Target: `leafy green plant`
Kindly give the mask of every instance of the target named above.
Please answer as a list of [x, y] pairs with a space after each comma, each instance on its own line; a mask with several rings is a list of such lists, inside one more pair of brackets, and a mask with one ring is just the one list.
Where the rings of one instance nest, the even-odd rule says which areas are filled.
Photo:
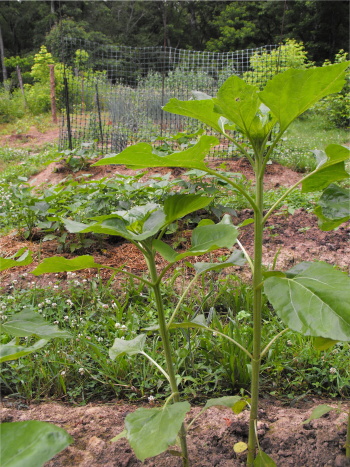
[[[207, 167], [203, 159], [211, 147], [219, 141], [212, 136], [202, 136], [194, 148], [162, 157], [154, 153], [151, 146], [143, 143], [128, 148], [118, 155], [100, 160], [96, 165], [118, 163], [136, 167], [156, 167], [160, 166], [183, 167], [202, 170], [209, 174], [214, 174], [242, 193], [254, 210], [254, 255], [251, 259], [245, 249], [240, 245], [252, 271], [254, 292], [253, 320], [253, 350], [243, 349], [251, 359], [252, 370], [250, 415], [247, 466], [268, 458], [266, 454], [260, 452], [256, 453], [257, 443], [256, 425], [258, 411], [259, 377], [262, 359], [282, 332], [276, 335], [263, 350], [261, 343], [262, 325], [262, 296], [263, 290], [279, 317], [293, 330], [317, 337], [326, 337], [335, 340], [350, 341], [350, 312], [347, 297], [349, 289], [349, 279], [342, 272], [322, 263], [304, 263], [285, 273], [278, 271], [265, 272], [262, 263], [263, 238], [262, 233], [267, 220], [284, 199], [301, 184], [303, 192], [321, 191], [331, 183], [349, 177], [344, 167], [344, 162], [349, 156], [349, 149], [338, 145], [329, 145], [324, 152], [317, 153], [317, 167], [286, 191], [265, 213], [263, 180], [266, 166], [276, 146], [291, 123], [323, 97], [341, 90], [344, 83], [345, 70], [349, 64], [343, 63], [327, 67], [304, 70], [288, 70], [269, 81], [261, 92], [237, 77], [229, 78], [220, 89], [216, 98], [185, 101], [173, 99], [164, 107], [166, 111], [198, 119], [232, 141], [251, 164], [255, 173], [255, 192], [252, 196], [233, 180]], [[249, 141], [249, 148], [242, 146], [231, 133], [232, 129], [238, 131]], [[159, 250], [165, 257], [169, 254], [163, 248]], [[315, 320], [315, 315], [323, 318]], [[208, 267], [203, 266], [202, 272]], [[197, 262], [196, 268], [201, 268]]]
[[66, 168], [72, 172], [76, 172], [85, 169], [89, 167], [93, 158], [97, 156], [92, 151], [91, 143], [82, 143], [81, 148], [77, 148], [72, 150], [66, 150], [59, 153], [59, 157], [51, 162], [58, 162], [62, 164], [64, 168]]
[[[11, 466], [25, 464], [33, 467], [40, 466], [71, 444], [73, 439], [65, 430], [53, 424], [39, 421], [27, 421], [23, 422], [0, 423], [1, 442], [0, 453], [2, 465]], [[43, 318], [29, 310], [24, 310], [7, 319], [1, 314], [0, 330], [5, 333], [16, 337], [7, 344], [0, 344], [0, 363], [15, 360], [37, 351], [47, 344], [51, 338], [71, 338], [70, 334], [57, 328], [57, 326], [48, 324]], [[21, 250], [11, 258], [0, 258], [0, 271], [15, 267], [29, 265], [32, 260], [30, 252]], [[35, 343], [25, 346], [20, 343], [20, 338], [27, 338], [32, 336], [37, 339]]]
[[[199, 320], [182, 324], [173, 323], [179, 306], [188, 290], [186, 289], [170, 318], [167, 321], [160, 286], [162, 280], [167, 272], [176, 262], [188, 257], [202, 255], [218, 248], [231, 247], [236, 238], [236, 229], [226, 216], [216, 225], [211, 221], [205, 221], [193, 231], [192, 246], [189, 250], [179, 254], [161, 239], [168, 226], [178, 219], [209, 204], [212, 199], [199, 195], [191, 195], [175, 194], [164, 199], [164, 209], [153, 203], [135, 207], [126, 212], [120, 211], [111, 215], [96, 217], [97, 221], [87, 225], [66, 219], [65, 224], [69, 231], [85, 233], [90, 232], [121, 236], [132, 242], [143, 254], [148, 267], [149, 278], [138, 277], [143, 284], [152, 289], [155, 299], [158, 316], [158, 326], [148, 329], [154, 331], [159, 330], [162, 341], [166, 366], [164, 370], [144, 349], [147, 335], [141, 334], [130, 340], [116, 338], [109, 353], [112, 359], [125, 355], [141, 354], [152, 362], [170, 384], [171, 394], [162, 409], [141, 409], [126, 418], [126, 431], [116, 438], [126, 436], [140, 460], [159, 454], [175, 442], [178, 431], [184, 466], [189, 465], [186, 438], [186, 432], [183, 422], [184, 418], [190, 407], [187, 402], [180, 402], [179, 392], [169, 335], [170, 329], [180, 327], [195, 327], [208, 328]], [[71, 271], [88, 267], [100, 268], [104, 266], [96, 264], [90, 256], [68, 260], [59, 257], [46, 259], [32, 273], [39, 274], [50, 272]], [[160, 253], [169, 264], [158, 273], [155, 260], [156, 253]], [[242, 264], [242, 255], [233, 254], [221, 267], [236, 264]], [[197, 274], [201, 273], [219, 266], [215, 264], [199, 268]], [[148, 434], [155, 431], [157, 434], [158, 444], [154, 445]], [[241, 398], [232, 398], [232, 404]], [[132, 273], [124, 272], [131, 277], [135, 277]]]
[[248, 71], [243, 74], [243, 79], [249, 84], [262, 88], [267, 82], [270, 79], [278, 73], [280, 73], [292, 68], [295, 69], [301, 68], [302, 69], [312, 66], [312, 63], [308, 62], [307, 57], [307, 53], [302, 42], [298, 42], [293, 39], [287, 39], [285, 43], [281, 45], [276, 49], [269, 52], [265, 51], [261, 53], [257, 52], [251, 56], [250, 61], [251, 71]]
[[[328, 123], [334, 127], [339, 128], [345, 128], [349, 127], [350, 121], [350, 72], [348, 68], [346, 78], [346, 84], [340, 92], [328, 96], [315, 106], [316, 111], [320, 111]], [[342, 63], [347, 61], [349, 55], [344, 50], [340, 50], [335, 56], [334, 63]], [[327, 60], [323, 66], [329, 66], [331, 63]]]

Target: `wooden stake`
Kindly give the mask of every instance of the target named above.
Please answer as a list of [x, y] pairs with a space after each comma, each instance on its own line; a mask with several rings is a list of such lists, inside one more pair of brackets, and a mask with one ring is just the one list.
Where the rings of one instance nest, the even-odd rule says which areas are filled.
[[49, 64], [50, 72], [50, 90], [51, 104], [52, 122], [56, 124], [57, 122], [56, 100], [55, 89], [55, 81], [54, 70], [54, 66], [52, 63], [50, 66]]

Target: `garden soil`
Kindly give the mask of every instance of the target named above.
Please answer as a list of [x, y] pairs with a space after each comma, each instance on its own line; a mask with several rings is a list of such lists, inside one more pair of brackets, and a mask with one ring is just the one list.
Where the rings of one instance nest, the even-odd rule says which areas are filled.
[[[139, 407], [122, 400], [100, 403], [90, 403], [84, 406], [75, 406], [57, 402], [28, 402], [24, 403], [4, 398], [0, 405], [1, 421], [40, 420], [54, 423], [66, 429], [74, 438], [73, 444], [45, 465], [52, 467], [67, 466], [95, 467], [99, 466], [112, 467], [153, 466], [158, 467], [181, 467], [181, 459], [168, 453], [164, 453], [143, 463], [136, 459], [127, 441], [123, 439], [113, 444], [110, 440], [123, 430], [125, 416]], [[327, 403], [336, 409], [337, 403], [333, 400], [316, 400], [310, 395], [290, 402], [261, 397], [258, 428], [261, 449], [271, 456], [279, 467], [342, 467], [350, 464], [345, 457], [346, 416], [344, 410], [350, 410], [349, 401], [342, 401], [342, 410], [331, 412], [320, 419], [303, 424], [315, 406]], [[350, 249], [349, 242], [350, 224], [344, 224], [335, 232], [322, 232], [318, 230], [316, 217], [300, 208], [292, 215], [283, 213], [271, 217], [264, 235], [264, 262], [271, 265], [280, 247], [282, 252], [277, 256], [277, 268], [290, 267], [301, 261], [316, 259], [338, 265], [342, 270], [348, 270]], [[230, 409], [222, 407], [212, 407], [195, 421], [189, 433], [188, 440], [191, 465], [198, 467], [227, 467], [244, 465], [244, 453], [236, 454], [233, 449], [234, 443], [247, 440], [248, 421], [248, 410], [236, 416]], [[135, 274], [146, 269], [143, 259], [132, 245], [119, 240], [82, 253], [93, 255], [96, 262], [114, 266], [123, 265]], [[38, 256], [42, 258], [56, 254], [57, 244], [53, 241], [42, 243], [34, 237], [31, 241], [22, 240], [16, 231], [0, 238], [0, 256], [9, 256], [25, 246], [34, 252], [34, 267]], [[299, 174], [275, 164], [268, 166], [265, 187], [271, 189], [281, 186], [291, 186], [300, 178]], [[53, 164], [31, 179], [34, 186], [54, 184], [68, 175], [57, 164]], [[2, 273], [1, 281], [5, 291], [10, 290], [12, 280], [28, 281], [21, 275], [34, 269], [32, 264], [29, 268], [16, 268]], [[133, 174], [130, 170], [121, 166], [91, 168], [90, 172], [96, 179], [116, 173]], [[253, 175], [248, 164], [242, 159], [226, 161], [228, 170], [244, 173], [250, 180]], [[57, 128], [36, 136], [34, 150], [58, 138]], [[251, 254], [253, 234], [252, 226], [248, 225], [242, 229], [240, 240]], [[15, 147], [33, 147], [34, 138], [21, 141], [1, 138], [0, 143]], [[252, 211], [242, 210], [232, 221], [237, 224], [252, 216]], [[44, 286], [53, 278], [48, 276], [30, 279]], [[233, 272], [249, 280], [246, 268], [234, 268]], [[194, 406], [188, 416], [188, 422], [200, 411], [200, 406]], [[89, 278], [95, 273], [91, 270], [81, 272], [82, 277]], [[183, 172], [179, 169], [172, 169], [172, 176], [179, 177]], [[170, 171], [168, 168], [151, 171], [163, 174]], [[187, 247], [186, 231], [181, 248]], [[229, 253], [223, 249], [215, 254], [220, 255]], [[67, 278], [63, 272], [58, 278], [63, 281]], [[216, 166], [220, 162], [211, 162], [210, 166]], [[157, 264], [163, 265], [160, 257]], [[186, 274], [193, 275], [190, 269]]]

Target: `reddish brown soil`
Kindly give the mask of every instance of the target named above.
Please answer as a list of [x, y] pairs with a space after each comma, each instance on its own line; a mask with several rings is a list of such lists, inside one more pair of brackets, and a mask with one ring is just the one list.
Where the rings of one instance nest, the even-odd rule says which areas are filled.
[[[115, 401], [108, 404], [89, 404], [83, 407], [73, 407], [56, 403], [32, 404], [26, 407], [16, 408], [7, 403], [2, 404], [1, 415], [3, 421], [19, 421], [35, 419], [54, 423], [66, 429], [74, 438], [73, 444], [45, 465], [49, 467], [69, 466], [90, 467], [129, 467], [145, 465], [151, 467], [181, 467], [182, 461], [168, 453], [164, 453], [143, 463], [136, 458], [125, 438], [112, 444], [110, 440], [123, 430], [125, 416], [138, 407], [119, 401]], [[350, 463], [346, 461], [344, 446], [346, 434], [346, 413], [332, 412], [328, 415], [307, 424], [302, 424], [309, 416], [312, 408], [326, 401], [308, 399], [293, 406], [272, 400], [262, 400], [259, 414], [258, 431], [261, 448], [272, 457], [279, 467], [344, 467]], [[249, 412], [245, 411], [235, 416], [230, 408], [212, 407], [197, 419], [188, 435], [188, 446], [192, 467], [232, 467], [244, 465], [245, 454], [236, 454], [232, 446], [239, 441], [247, 441], [247, 423]], [[186, 421], [191, 420], [199, 411], [200, 407], [193, 407]], [[332, 407], [338, 406], [333, 401]]]
[[[138, 407], [121, 401], [101, 404], [89, 404], [84, 407], [74, 407], [50, 402], [18, 407], [15, 403], [7, 401], [0, 406], [2, 422], [33, 419], [49, 421], [65, 428], [74, 438], [74, 444], [49, 462], [46, 466], [117, 467], [129, 467], [143, 465], [158, 467], [181, 467], [181, 460], [166, 453], [142, 463], [136, 459], [126, 440], [111, 444], [109, 440], [122, 431], [124, 416]], [[305, 398], [293, 405], [271, 400], [263, 400], [260, 407], [259, 438], [262, 449], [274, 459], [278, 466], [309, 467], [342, 467], [350, 464], [346, 459], [344, 446], [346, 429], [345, 414], [334, 412], [306, 425], [301, 422], [308, 418], [312, 408], [322, 402], [335, 406], [334, 401], [320, 401]], [[271, 265], [276, 252], [281, 247], [276, 266], [280, 268], [292, 267], [296, 262], [316, 259], [336, 264], [345, 270], [349, 268], [349, 242], [350, 224], [343, 224], [336, 232], [322, 232], [318, 230], [315, 216], [299, 209], [292, 215], [276, 215], [271, 217], [264, 233], [264, 262]], [[247, 426], [248, 410], [237, 416], [229, 409], [212, 407], [194, 425], [189, 434], [189, 450], [193, 467], [227, 467], [244, 465], [244, 454], [234, 454], [233, 443], [247, 439]], [[144, 261], [134, 246], [124, 242], [116, 243], [106, 243], [101, 247], [83, 252], [93, 254], [96, 262], [116, 266], [124, 264], [128, 270], [138, 274], [145, 269]], [[0, 239], [0, 256], [8, 256], [24, 246], [34, 251], [34, 266], [40, 249], [41, 259], [56, 254], [57, 244], [53, 241], [44, 243], [24, 241], [15, 232]], [[301, 175], [272, 163], [268, 168], [265, 187], [292, 186]], [[55, 171], [53, 164], [31, 180], [34, 185], [56, 183], [68, 174]], [[103, 167], [91, 169], [94, 177], [111, 176], [115, 173], [134, 173], [122, 166], [108, 168]], [[228, 161], [226, 170], [244, 173], [248, 178], [252, 178], [252, 172], [244, 160]], [[240, 240], [251, 254], [253, 233], [251, 224], [242, 229]], [[7, 285], [25, 269], [16, 268], [2, 274], [2, 285]], [[238, 224], [253, 214], [248, 210], [243, 210], [233, 221]], [[249, 279], [247, 268], [234, 268], [235, 272]], [[37, 139], [39, 145], [53, 137], [47, 134]], [[31, 279], [44, 284], [53, 278], [40, 277]], [[189, 416], [189, 420], [201, 409], [194, 407]], [[172, 170], [173, 176], [179, 177], [182, 170]], [[95, 271], [83, 271], [82, 275], [89, 277]], [[216, 255], [228, 254], [227, 250], [220, 250]], [[350, 410], [349, 403], [344, 402], [342, 407]], [[157, 173], [166, 173], [169, 169], [159, 169]], [[32, 264], [27, 270], [34, 269]], [[157, 261], [162, 265], [162, 258]]]

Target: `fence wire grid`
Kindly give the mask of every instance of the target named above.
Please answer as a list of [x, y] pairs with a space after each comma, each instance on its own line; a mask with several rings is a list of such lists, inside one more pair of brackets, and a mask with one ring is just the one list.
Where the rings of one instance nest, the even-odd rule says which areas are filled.
[[[214, 97], [219, 88], [229, 76], [236, 75], [245, 78], [250, 82], [258, 85], [265, 82], [276, 73], [276, 68], [283, 64], [283, 50], [277, 45], [269, 45], [258, 48], [224, 53], [185, 50], [168, 47], [153, 47], [135, 48], [124, 46], [108, 46], [72, 38], [63, 38], [61, 54], [64, 70], [63, 86], [60, 95], [61, 116], [59, 146], [61, 150], [79, 148], [84, 143], [91, 143], [100, 154], [120, 152], [129, 145], [139, 142], [149, 142], [182, 132], [193, 133], [201, 129], [201, 125], [197, 120], [165, 112], [161, 109], [170, 99], [175, 97], [181, 100], [189, 100], [192, 96], [192, 91], [199, 91]], [[213, 148], [211, 156], [230, 157], [234, 152], [234, 147], [222, 137], [219, 145]]]

